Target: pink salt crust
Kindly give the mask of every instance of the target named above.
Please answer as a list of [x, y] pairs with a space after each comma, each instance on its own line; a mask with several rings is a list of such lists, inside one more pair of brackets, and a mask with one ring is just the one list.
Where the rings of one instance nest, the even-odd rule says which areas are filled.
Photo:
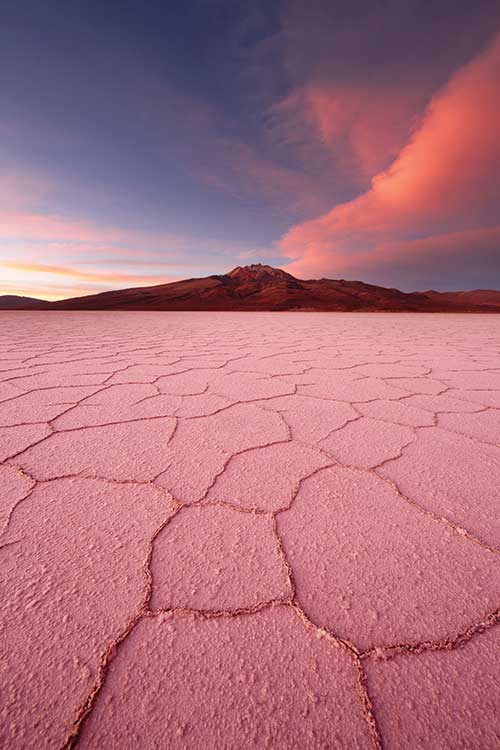
[[270, 748], [282, 750], [433, 750], [438, 749], [499, 750], [500, 729], [500, 317], [467, 315], [252, 313], [5, 313], [0, 313], [0, 637], [0, 746], [13, 750], [109, 750]]

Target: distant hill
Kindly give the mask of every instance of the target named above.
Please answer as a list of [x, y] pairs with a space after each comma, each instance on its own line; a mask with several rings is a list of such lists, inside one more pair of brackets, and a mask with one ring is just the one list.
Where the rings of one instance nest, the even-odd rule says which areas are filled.
[[448, 292], [443, 292], [429, 291], [425, 293], [429, 298], [439, 300], [447, 300], [456, 304], [477, 305], [485, 305], [500, 306], [500, 291], [494, 290], [483, 290], [479, 290]]
[[11, 295], [0, 295], [0, 309], [5, 310], [13, 310], [40, 309], [45, 308], [48, 304], [47, 302], [34, 298], [25, 296]]
[[317, 280], [300, 280], [283, 270], [259, 264], [239, 266], [228, 273], [152, 286], [106, 292], [48, 303], [30, 298], [16, 297], [0, 297], [0, 309], [98, 310], [273, 311], [297, 310], [310, 311], [396, 311], [429, 312], [500, 312], [500, 291], [488, 290], [443, 293], [434, 291], [407, 293], [358, 281], [321, 279]]

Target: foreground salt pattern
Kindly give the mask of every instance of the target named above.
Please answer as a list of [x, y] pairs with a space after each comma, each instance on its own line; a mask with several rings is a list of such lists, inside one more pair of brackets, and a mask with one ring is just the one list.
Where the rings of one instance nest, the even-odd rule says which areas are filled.
[[378, 314], [25, 313], [0, 314], [0, 511], [2, 686], [0, 744], [13, 750], [53, 748], [392, 748], [496, 748], [500, 747], [500, 321], [497, 316]]

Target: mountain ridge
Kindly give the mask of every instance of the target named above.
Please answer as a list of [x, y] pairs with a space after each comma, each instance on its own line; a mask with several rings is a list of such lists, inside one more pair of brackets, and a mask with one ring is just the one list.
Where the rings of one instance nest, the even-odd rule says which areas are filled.
[[439, 292], [432, 290], [424, 292], [403, 292], [398, 289], [342, 279], [321, 279], [301, 280], [281, 269], [258, 263], [245, 266], [237, 266], [225, 274], [181, 280], [153, 286], [128, 288], [50, 302], [33, 298], [10, 295], [0, 296], [0, 309], [37, 310], [166, 310], [221, 311], [315, 311], [460, 312], [500, 312], [500, 290], [479, 290], [452, 292]]

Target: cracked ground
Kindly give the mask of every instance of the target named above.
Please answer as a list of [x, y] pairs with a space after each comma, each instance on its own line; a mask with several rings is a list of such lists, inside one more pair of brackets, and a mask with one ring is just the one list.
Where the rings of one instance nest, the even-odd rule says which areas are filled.
[[253, 313], [22, 313], [0, 313], [0, 403], [1, 709], [0, 744], [10, 750], [83, 749], [102, 750], [271, 748], [289, 750], [370, 748], [499, 750], [500, 734], [500, 316], [472, 315]]

